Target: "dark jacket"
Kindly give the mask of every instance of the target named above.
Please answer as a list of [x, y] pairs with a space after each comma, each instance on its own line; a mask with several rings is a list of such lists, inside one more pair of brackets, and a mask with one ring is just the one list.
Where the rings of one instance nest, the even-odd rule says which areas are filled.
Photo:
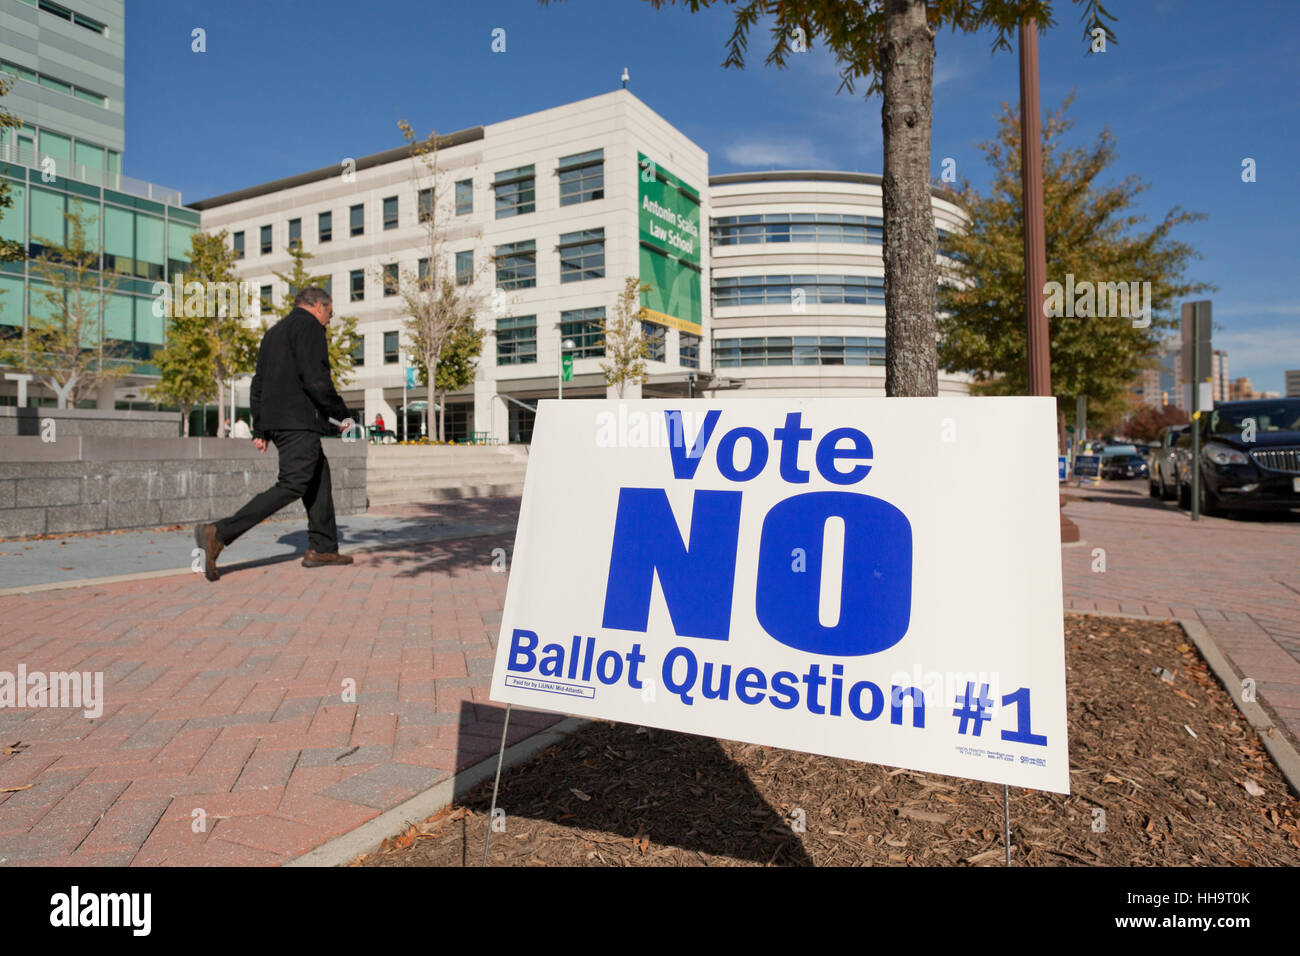
[[250, 400], [254, 438], [265, 438], [269, 432], [284, 429], [323, 431], [329, 416], [341, 421], [350, 417], [350, 412], [331, 382], [326, 330], [312, 314], [301, 308], [295, 308], [267, 331], [260, 344], [255, 374], [250, 388]]

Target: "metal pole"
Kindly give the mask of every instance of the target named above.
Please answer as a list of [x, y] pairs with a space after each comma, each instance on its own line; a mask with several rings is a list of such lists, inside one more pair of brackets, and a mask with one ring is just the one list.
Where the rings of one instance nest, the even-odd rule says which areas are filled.
[[512, 705], [508, 704], [506, 709], [498, 757], [498, 762], [494, 782], [484, 853], [483, 866], [486, 867], [488, 862], [488, 855], [499, 787], [500, 778], [507, 735], [508, 724]]
[[401, 441], [406, 442], [408, 435], [407, 414], [408, 416], [406, 358], [405, 353], [399, 350], [400, 368], [402, 379], [402, 385], [403, 391], [402, 404]]
[[562, 400], [563, 394], [563, 338], [557, 345], [558, 350], [559, 362], [557, 369], [557, 395], [558, 399]]
[[1042, 176], [1041, 129], [1038, 74], [1037, 27], [1035, 19], [1026, 19], [1019, 28], [1020, 54], [1022, 177], [1022, 195], [1024, 211], [1024, 237], [1028, 370], [1028, 393], [1037, 396], [1052, 396], [1051, 386], [1048, 321], [1044, 311], [1046, 275], [1044, 207]]
[[1200, 332], [1199, 327], [1199, 303], [1192, 303], [1191, 310], [1191, 420], [1193, 435], [1191, 468], [1192, 472], [1191, 495], [1191, 520], [1195, 521], [1199, 520], [1200, 506], [1200, 493], [1199, 457], [1200, 451], [1198, 412], [1199, 408], [1199, 382], [1200, 378], [1199, 347]]
[[1009, 789], [1008, 785], [1004, 784], [1004, 832], [1005, 854], [1005, 866], [1009, 867], [1011, 864], [1010, 858], [1011, 850], [1011, 839], [1009, 805]]
[[[1022, 195], [1024, 214], [1024, 250], [1026, 285], [1027, 391], [1032, 396], [1053, 396], [1050, 365], [1050, 332], [1044, 308], [1046, 291], [1046, 267], [1044, 205], [1042, 173], [1041, 118], [1039, 91], [1037, 29], [1036, 19], [1028, 18], [1019, 26], [1020, 106], [1022, 167]], [[1062, 512], [1059, 517], [1061, 542], [1066, 543], [1080, 540], [1080, 530]], [[1058, 414], [1058, 448], [1060, 442]]]

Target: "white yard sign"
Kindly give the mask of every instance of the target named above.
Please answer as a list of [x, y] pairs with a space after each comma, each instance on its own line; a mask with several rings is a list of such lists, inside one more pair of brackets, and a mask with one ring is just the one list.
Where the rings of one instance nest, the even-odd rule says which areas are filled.
[[1054, 401], [1040, 398], [750, 399], [709, 401], [543, 401], [537, 416], [491, 689], [495, 701], [1057, 792], [1068, 792], [1062, 593]]

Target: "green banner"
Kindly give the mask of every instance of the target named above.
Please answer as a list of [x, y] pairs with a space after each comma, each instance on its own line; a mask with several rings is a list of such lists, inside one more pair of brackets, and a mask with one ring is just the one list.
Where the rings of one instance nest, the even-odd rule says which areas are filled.
[[638, 153], [638, 196], [639, 200], [640, 278], [653, 288], [643, 296], [642, 303], [652, 321], [699, 334], [702, 323], [701, 282], [701, 221], [699, 192], [642, 153]]

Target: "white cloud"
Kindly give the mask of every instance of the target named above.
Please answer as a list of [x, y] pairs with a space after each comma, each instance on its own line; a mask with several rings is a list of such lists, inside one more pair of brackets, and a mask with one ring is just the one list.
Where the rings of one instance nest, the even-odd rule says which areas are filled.
[[723, 155], [727, 162], [744, 167], [758, 167], [778, 169], [817, 169], [826, 167], [826, 163], [817, 147], [808, 139], [762, 139], [734, 142], [724, 148]]

